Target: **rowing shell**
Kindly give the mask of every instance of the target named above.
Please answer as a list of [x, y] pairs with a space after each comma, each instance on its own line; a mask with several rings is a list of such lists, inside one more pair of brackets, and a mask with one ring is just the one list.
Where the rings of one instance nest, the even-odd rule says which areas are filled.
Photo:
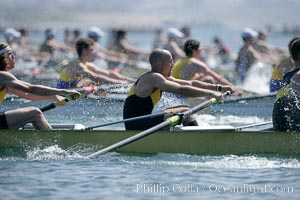
[[[136, 153], [176, 153], [202, 155], [256, 155], [268, 154], [300, 157], [300, 133], [265, 131], [252, 130], [247, 128], [239, 130], [229, 126], [221, 126], [219, 127], [206, 128], [196, 127], [188, 127], [176, 128], [171, 131], [166, 130], [157, 132], [144, 138], [120, 148], [117, 152]], [[76, 130], [35, 131], [29, 130], [22, 130], [16, 131], [2, 130], [0, 133], [0, 151], [2, 156], [5, 149], [18, 149], [23, 151], [35, 148], [43, 148], [56, 145], [64, 149], [72, 148], [81, 146], [83, 149], [87, 146], [92, 146], [95, 151], [106, 147], [119, 141], [138, 133], [138, 131], [94, 130], [90, 131]]]

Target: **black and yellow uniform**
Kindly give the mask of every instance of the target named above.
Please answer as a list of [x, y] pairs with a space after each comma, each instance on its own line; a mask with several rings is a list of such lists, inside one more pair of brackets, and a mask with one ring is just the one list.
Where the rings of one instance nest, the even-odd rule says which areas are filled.
[[274, 103], [273, 112], [272, 119], [273, 117], [273, 126], [275, 130], [282, 131], [299, 131], [300, 129], [300, 97], [298, 100], [295, 95], [291, 94], [291, 92], [288, 87], [290, 83], [292, 76], [300, 70], [300, 68], [298, 68], [284, 75], [283, 83], [283, 87], [278, 91], [276, 99], [276, 102]]
[[194, 59], [193, 57], [187, 57], [189, 58], [179, 59], [175, 62], [173, 69], [172, 67], [172, 76], [175, 78], [180, 79], [184, 79], [181, 75], [181, 73], [182, 69]]
[[282, 59], [273, 69], [270, 82], [269, 89], [270, 87], [270, 92], [275, 92], [279, 90], [283, 85], [283, 80], [284, 76], [279, 70], [279, 66], [283, 64], [281, 63], [288, 62], [289, 59], [290, 61], [290, 57], [286, 57]]
[[[8, 129], [8, 126], [6, 117], [4, 112], [0, 112], [0, 129]], [[3, 101], [6, 95], [6, 87], [2, 87], [0, 90], [0, 104]]]
[[[74, 77], [69, 77], [67, 70], [67, 67], [65, 67], [61, 70], [60, 75], [60, 77], [57, 82], [56, 88], [62, 89], [66, 89], [73, 88], [77, 87], [78, 82], [79, 82], [84, 78], [82, 74], [79, 74]], [[88, 70], [91, 68], [91, 64], [92, 63], [88, 62], [84, 64], [84, 68]], [[74, 65], [79, 65], [80, 61], [78, 59], [74, 61]]]
[[[125, 119], [147, 115], [151, 114], [156, 103], [160, 100], [162, 91], [158, 89], [154, 90], [151, 95], [146, 97], [140, 97], [135, 94], [135, 89], [139, 80], [139, 78], [131, 88], [129, 93], [125, 101], [124, 105], [123, 114], [123, 118]], [[131, 122], [125, 122], [125, 126], [126, 130], [145, 130], [154, 126], [164, 121], [164, 117], [165, 116], [161, 115], [160, 116], [152, 117], [145, 119], [136, 120]]]
[[0, 102], [1, 104], [4, 99], [6, 95], [6, 87], [2, 87], [0, 90]]

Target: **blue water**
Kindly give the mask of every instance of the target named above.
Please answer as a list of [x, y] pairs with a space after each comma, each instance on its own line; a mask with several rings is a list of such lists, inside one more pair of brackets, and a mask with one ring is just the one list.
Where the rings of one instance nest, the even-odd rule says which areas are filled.
[[[224, 156], [202, 156], [178, 154], [160, 154], [135, 155], [121, 154], [113, 152], [96, 159], [86, 159], [86, 155], [95, 152], [91, 147], [63, 149], [56, 145], [40, 149], [28, 150], [24, 153], [3, 154], [0, 158], [0, 199], [43, 199], [47, 200], [66, 199], [86, 199], [90, 200], [103, 199], [212, 199], [281, 199], [285, 198], [294, 199], [299, 199], [300, 192], [300, 159], [296, 158], [273, 156], [268, 155], [262, 156], [249, 155], [241, 156], [230, 155]], [[52, 123], [81, 123], [87, 126], [121, 120], [121, 103], [108, 103], [98, 102], [92, 113], [91, 102], [76, 108], [70, 104], [45, 113], [48, 120]], [[246, 117], [227, 115], [215, 116], [201, 113], [198, 117], [198, 121], [202, 124], [210, 124], [214, 125], [229, 124], [233, 125], [257, 123], [270, 120], [253, 116]], [[120, 124], [106, 128], [120, 129], [125, 128]], [[71, 114], [65, 116], [67, 112]]]
[[178, 154], [161, 154], [144, 156], [122, 155], [115, 153], [109, 153], [98, 159], [90, 160], [85, 159], [77, 153], [66, 152], [56, 147], [42, 151], [28, 152], [28, 158], [11, 157], [7, 158], [1, 158], [0, 173], [0, 189], [1, 199], [129, 199], [206, 199], [210, 198], [223, 199], [281, 199], [285, 198], [294, 199], [299, 199], [300, 181], [299, 160], [291, 158], [263, 157], [249, 156], [222, 156], [218, 157], [204, 156], [194, 156]]

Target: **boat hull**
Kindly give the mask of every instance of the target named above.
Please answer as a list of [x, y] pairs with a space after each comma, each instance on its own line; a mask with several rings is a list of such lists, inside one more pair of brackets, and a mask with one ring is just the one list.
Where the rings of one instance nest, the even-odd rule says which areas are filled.
[[[274, 132], [250, 131], [224, 131], [184, 131], [180, 132], [160, 131], [125, 146], [117, 150], [118, 152], [135, 153], [177, 153], [201, 155], [226, 155], [230, 154], [237, 155], [253, 154], [256, 155], [267, 154], [289, 156], [300, 156], [300, 133]], [[45, 131], [37, 131], [24, 130], [20, 131], [0, 131], [0, 145], [1, 149], [9, 148], [26, 150], [36, 148], [45, 148], [53, 145], [57, 145], [61, 148], [66, 149], [80, 146], [84, 147], [89, 146], [93, 146], [94, 151], [99, 150], [138, 133], [137, 131], [103, 131], [99, 130], [87, 131], [73, 130]]]

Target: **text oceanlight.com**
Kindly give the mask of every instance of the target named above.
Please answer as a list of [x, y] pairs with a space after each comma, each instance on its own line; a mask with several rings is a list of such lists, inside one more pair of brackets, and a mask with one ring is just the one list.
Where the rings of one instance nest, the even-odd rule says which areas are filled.
[[160, 194], [164, 195], [170, 193], [199, 193], [203, 192], [220, 193], [233, 193], [248, 194], [252, 195], [264, 193], [293, 193], [295, 189], [291, 186], [277, 185], [252, 185], [248, 184], [236, 185], [226, 185], [210, 184], [206, 185], [190, 184], [174, 184], [170, 185], [158, 184], [135, 184], [137, 186], [131, 187], [131, 191], [139, 193], [153, 193]]

